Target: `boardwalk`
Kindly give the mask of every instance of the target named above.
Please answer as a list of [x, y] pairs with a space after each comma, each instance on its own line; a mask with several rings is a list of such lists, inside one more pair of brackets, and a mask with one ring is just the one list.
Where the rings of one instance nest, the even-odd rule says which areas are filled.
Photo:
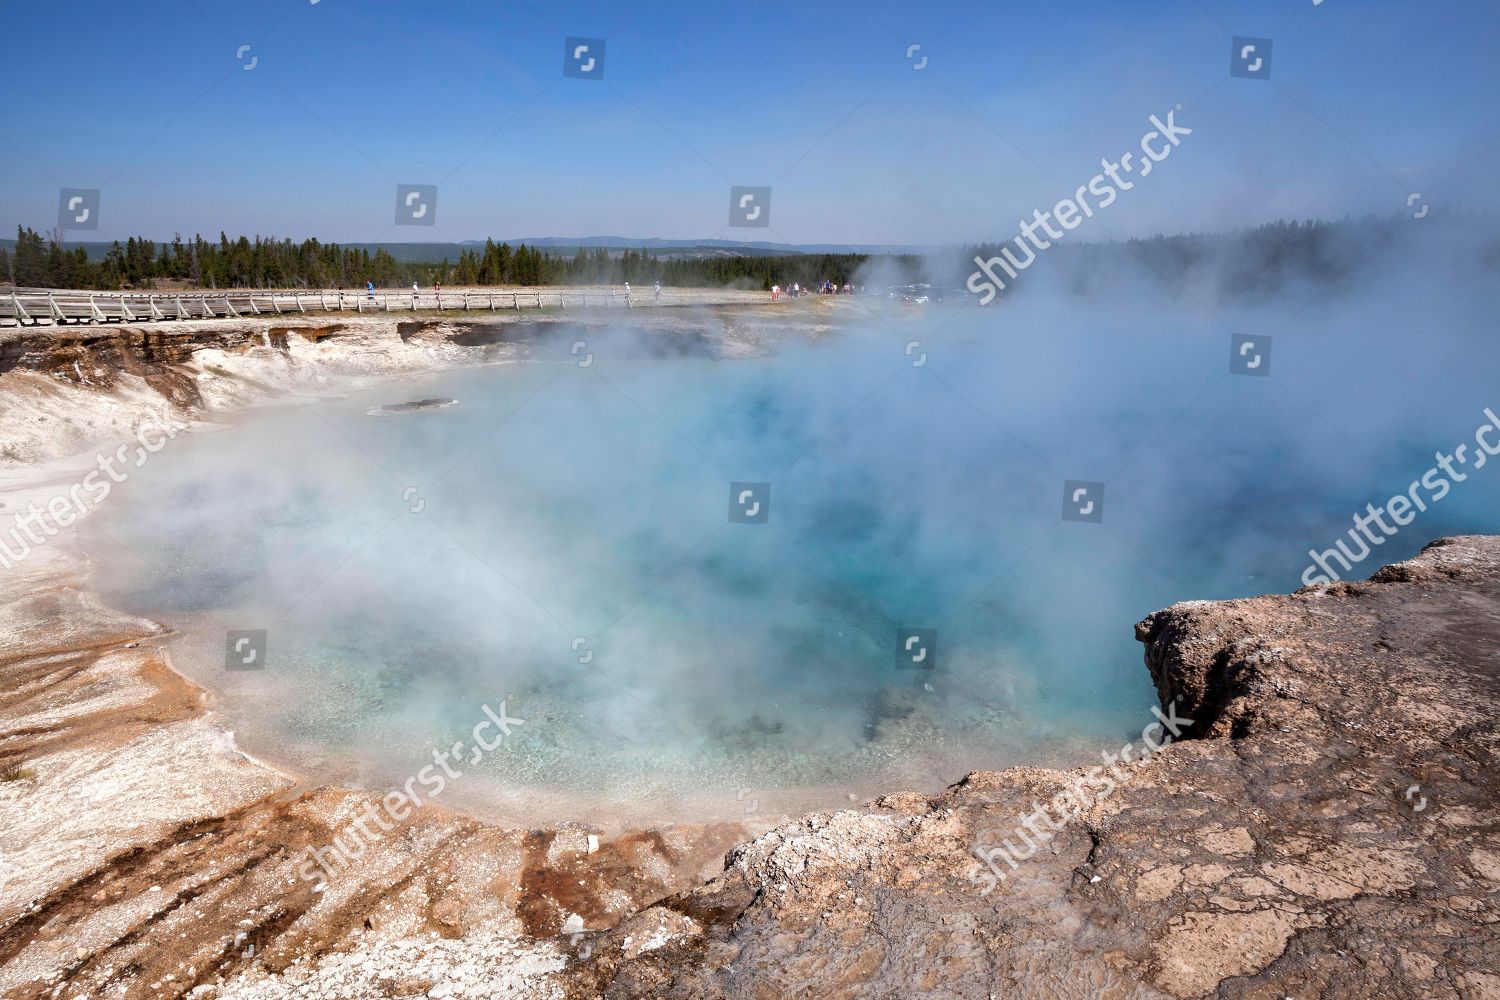
[[623, 290], [521, 290], [391, 291], [283, 291], [239, 289], [222, 291], [166, 292], [96, 292], [37, 289], [0, 290], [0, 326], [125, 323], [236, 318], [265, 315], [341, 312], [495, 311], [499, 310], [625, 308], [652, 303], [651, 293], [626, 295]]

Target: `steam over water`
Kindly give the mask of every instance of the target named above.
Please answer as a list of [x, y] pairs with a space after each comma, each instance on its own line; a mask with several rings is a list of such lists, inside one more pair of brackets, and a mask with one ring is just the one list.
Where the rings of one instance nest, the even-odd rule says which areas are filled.
[[[247, 748], [319, 768], [317, 777], [397, 785], [474, 728], [487, 703], [527, 722], [453, 788], [451, 802], [519, 814], [588, 817], [742, 814], [782, 802], [840, 804], [848, 792], [940, 787], [974, 768], [1084, 760], [1139, 733], [1156, 698], [1131, 631], [1137, 618], [1174, 602], [1296, 589], [1312, 548], [1330, 548], [1367, 504], [1398, 494], [1500, 407], [1492, 285], [1466, 291], [1435, 282], [1424, 288], [1211, 313], [1183, 303], [1059, 300], [1027, 295], [988, 309], [873, 310], [848, 330], [813, 341], [790, 337], [755, 358], [720, 359], [713, 339], [637, 331], [556, 331], [520, 362], [440, 375], [339, 400], [266, 411], [224, 433], [181, 437], [129, 481], [89, 525], [106, 599], [188, 628], [175, 659], [218, 691]], [[1360, 578], [1442, 534], [1497, 530], [1500, 462], [1475, 472], [1349, 575]], [[268, 629], [267, 670], [232, 674], [222, 670], [225, 629]], [[1234, 331], [1275, 334], [1270, 379], [1229, 374]], [[1102, 524], [1062, 520], [1064, 479], [1105, 482]], [[730, 481], [770, 483], [769, 523], [730, 523]], [[898, 666], [898, 634], [906, 628], [936, 629], [936, 649], [925, 667]], [[459, 399], [455, 407], [375, 419], [373, 407], [434, 396]]]

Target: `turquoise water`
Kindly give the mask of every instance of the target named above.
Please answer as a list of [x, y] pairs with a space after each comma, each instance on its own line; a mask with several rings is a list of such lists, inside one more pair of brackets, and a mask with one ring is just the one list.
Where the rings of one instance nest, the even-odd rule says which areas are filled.
[[[969, 769], [1086, 759], [1139, 733], [1156, 699], [1131, 630], [1137, 618], [1176, 601], [1295, 589], [1311, 546], [1330, 547], [1365, 501], [1388, 496], [1431, 464], [1431, 448], [1469, 439], [1500, 388], [1488, 383], [1496, 351], [1459, 320], [1450, 335], [1352, 361], [1360, 318], [1336, 312], [1313, 316], [1276, 342], [1274, 379], [1229, 375], [1229, 331], [1187, 313], [1163, 323], [1158, 310], [1029, 311], [1023, 304], [1004, 312], [891, 313], [811, 344], [790, 340], [750, 358], [721, 359], [712, 336], [556, 328], [515, 361], [384, 385], [341, 399], [266, 409], [222, 432], [179, 438], [123, 486], [87, 528], [106, 600], [184, 627], [174, 661], [215, 690], [248, 749], [372, 787], [401, 784], [504, 700], [525, 725], [453, 784], [453, 801], [519, 816], [688, 816], [845, 801], [847, 794], [948, 784]], [[1462, 486], [1360, 568], [1361, 577], [1443, 533], [1494, 529], [1499, 465]], [[267, 630], [263, 671], [226, 672], [223, 635], [230, 629]], [[1063, 520], [1064, 479], [1105, 481], [1102, 523]], [[765, 523], [732, 522], [732, 482], [770, 483]], [[459, 400], [449, 408], [375, 418], [372, 408], [436, 396]], [[931, 654], [918, 666], [902, 660], [903, 637], [917, 628]], [[1443, 391], [1412, 394], [1414, 378]]]

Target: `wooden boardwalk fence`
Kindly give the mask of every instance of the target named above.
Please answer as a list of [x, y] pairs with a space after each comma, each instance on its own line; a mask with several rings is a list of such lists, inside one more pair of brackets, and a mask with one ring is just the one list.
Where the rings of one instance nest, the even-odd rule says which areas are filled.
[[20, 288], [0, 292], [0, 325], [138, 323], [162, 321], [227, 319], [266, 315], [348, 312], [488, 311], [554, 308], [562, 309], [628, 308], [636, 304], [622, 291], [500, 290], [420, 291], [262, 291], [246, 289], [184, 292], [97, 292]]

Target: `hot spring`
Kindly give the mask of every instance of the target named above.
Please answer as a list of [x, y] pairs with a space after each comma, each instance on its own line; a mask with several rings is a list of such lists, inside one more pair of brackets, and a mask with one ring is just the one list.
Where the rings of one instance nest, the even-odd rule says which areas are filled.
[[[123, 485], [84, 530], [105, 600], [174, 625], [173, 662], [213, 691], [244, 748], [325, 781], [397, 787], [471, 732], [489, 706], [526, 721], [450, 785], [443, 802], [514, 820], [662, 821], [838, 805], [882, 791], [938, 788], [977, 768], [1085, 762], [1138, 736], [1156, 701], [1131, 625], [1172, 602], [1295, 590], [1313, 548], [1330, 548], [1366, 503], [1400, 492], [1500, 403], [1495, 340], [1481, 338], [1482, 304], [1448, 300], [1442, 323], [1412, 305], [1238, 311], [1225, 323], [1196, 309], [1019, 300], [1001, 309], [900, 309], [860, 302], [846, 327], [814, 338], [791, 334], [729, 358], [712, 332], [539, 325], [488, 365], [371, 387], [348, 397], [263, 408], [220, 432], [180, 436]], [[1493, 529], [1500, 463], [1472, 475], [1349, 575], [1359, 579], [1442, 534]], [[1232, 332], [1274, 333], [1269, 378], [1230, 373]], [[226, 671], [226, 633], [266, 630], [260, 669]], [[1104, 483], [1096, 521], [1064, 518], [1066, 480]], [[1425, 336], [1380, 336], [1381, 355], [1363, 350], [1368, 323], [1427, 331]], [[371, 411], [410, 400], [457, 400], [374, 417]]]

